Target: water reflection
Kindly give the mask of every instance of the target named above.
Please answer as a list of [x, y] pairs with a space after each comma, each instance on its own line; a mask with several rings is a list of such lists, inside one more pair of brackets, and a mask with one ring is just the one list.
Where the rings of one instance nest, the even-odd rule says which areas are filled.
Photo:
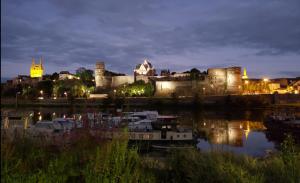
[[[179, 115], [179, 123], [184, 126], [192, 127], [198, 136], [197, 147], [202, 151], [219, 150], [230, 151], [257, 156], [261, 156], [265, 155], [267, 151], [272, 151], [276, 150], [285, 137], [284, 134], [290, 132], [283, 129], [275, 130], [266, 128], [263, 122], [264, 117], [272, 111], [266, 110], [240, 111], [212, 110], [171, 109], [162, 108], [164, 109], [146, 109], [149, 110], [158, 110], [159, 114], [170, 115]], [[27, 125], [34, 124], [39, 120], [51, 120], [55, 118], [68, 118], [76, 116], [80, 118], [83, 113], [90, 112], [96, 112], [103, 111], [103, 109], [64, 108], [27, 108], [20, 111], [26, 114], [30, 114], [30, 118], [28, 118]], [[292, 133], [297, 143], [300, 144], [300, 134]], [[127, 109], [127, 111], [139, 111], [144, 109], [136, 109]], [[32, 110], [32, 113], [27, 112]], [[114, 112], [112, 109], [110, 112]]]
[[232, 151], [236, 153], [243, 153], [258, 156], [264, 155], [267, 151], [274, 150], [274, 143], [268, 141], [264, 133], [266, 129], [262, 122], [257, 121], [241, 120], [231, 120], [231, 121], [224, 119], [205, 119], [200, 125], [197, 129], [199, 133], [199, 137], [197, 147], [201, 150], [207, 151], [208, 150], [221, 150]]

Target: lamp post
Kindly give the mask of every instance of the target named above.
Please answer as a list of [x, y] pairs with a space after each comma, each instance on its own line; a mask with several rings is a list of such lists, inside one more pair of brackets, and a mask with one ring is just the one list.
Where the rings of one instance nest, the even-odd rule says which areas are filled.
[[67, 99], [67, 92], [65, 90], [64, 94]]
[[15, 103], [17, 109], [18, 105], [18, 95], [20, 95], [20, 92], [17, 92], [16, 95], [15, 99], [16, 101], [16, 105]]
[[45, 98], [43, 96], [43, 90], [40, 90], [41, 98], [41, 99]]

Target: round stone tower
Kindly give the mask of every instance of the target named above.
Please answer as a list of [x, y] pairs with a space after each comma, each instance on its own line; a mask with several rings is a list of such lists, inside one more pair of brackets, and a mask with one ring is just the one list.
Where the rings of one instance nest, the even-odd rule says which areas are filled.
[[96, 87], [99, 88], [104, 88], [105, 86], [105, 66], [104, 62], [96, 62], [95, 73], [95, 79]]
[[241, 67], [230, 67], [226, 69], [227, 71], [227, 91], [230, 93], [239, 93], [241, 91], [242, 79], [241, 71]]

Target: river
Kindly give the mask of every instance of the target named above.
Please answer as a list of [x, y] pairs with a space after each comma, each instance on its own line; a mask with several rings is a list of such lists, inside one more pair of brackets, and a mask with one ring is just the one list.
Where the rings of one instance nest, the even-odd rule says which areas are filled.
[[[181, 126], [192, 128], [197, 135], [196, 147], [201, 151], [210, 151], [215, 150], [220, 151], [228, 151], [239, 154], [245, 154], [258, 157], [266, 155], [269, 152], [276, 152], [280, 146], [280, 144], [285, 137], [285, 133], [289, 133], [289, 131], [269, 129], [264, 125], [264, 118], [273, 111], [264, 109], [248, 110], [226, 109], [204, 109], [182, 108], [153, 108], [149, 109], [133, 108], [127, 108], [123, 110], [126, 111], [157, 110], [159, 114], [168, 115], [175, 115], [179, 117], [178, 120]], [[75, 107], [67, 108], [49, 108], [41, 107], [39, 108], [22, 108], [18, 110], [23, 112], [30, 111], [34, 111], [33, 123], [40, 119], [45, 120], [50, 120], [57, 117], [69, 117], [75, 114], [82, 114], [88, 112], [95, 112], [104, 111], [104, 109], [91, 108], [87, 109]], [[296, 141], [297, 144], [300, 144], [300, 134], [295, 133], [291, 133]], [[299, 115], [299, 111], [294, 111]]]

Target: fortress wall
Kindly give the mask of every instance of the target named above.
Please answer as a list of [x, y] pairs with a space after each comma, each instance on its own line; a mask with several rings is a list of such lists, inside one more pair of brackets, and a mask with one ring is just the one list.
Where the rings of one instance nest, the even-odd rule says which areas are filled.
[[187, 90], [192, 88], [192, 81], [156, 81], [155, 84], [156, 92], [155, 90], [155, 95], [158, 96], [171, 96], [172, 93], [175, 93], [179, 95], [182, 93], [189, 94], [191, 90]]
[[227, 77], [227, 83], [226, 81], [227, 87], [227, 92], [230, 93], [237, 93], [241, 92], [242, 79], [241, 78], [241, 68], [239, 67], [231, 67], [226, 69]]
[[112, 87], [114, 88], [127, 83], [128, 84], [130, 84], [134, 82], [134, 77], [133, 75], [131, 76], [116, 76], [112, 77], [112, 81], [111, 86]]

